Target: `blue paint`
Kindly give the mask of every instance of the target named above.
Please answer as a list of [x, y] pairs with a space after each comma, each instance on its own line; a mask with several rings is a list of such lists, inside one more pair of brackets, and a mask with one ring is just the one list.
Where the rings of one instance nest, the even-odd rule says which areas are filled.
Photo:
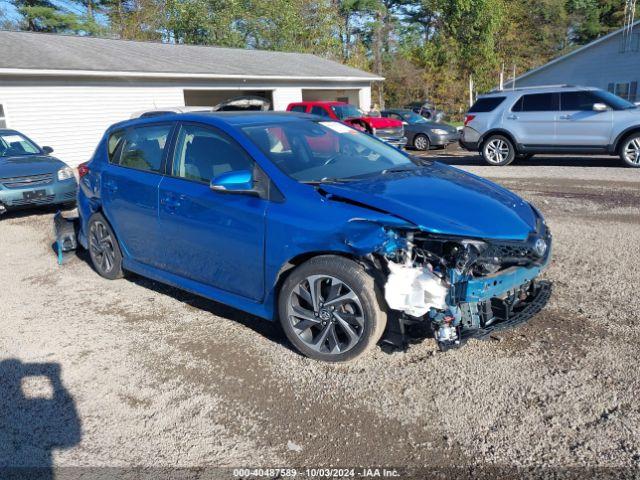
[[[438, 164], [414, 169], [410, 172], [378, 174], [347, 183], [324, 183], [320, 186], [301, 183], [283, 173], [242, 130], [244, 126], [270, 123], [309, 122], [309, 117], [278, 113], [229, 114], [216, 115], [188, 114], [134, 120], [115, 125], [108, 130], [89, 164], [90, 172], [81, 180], [78, 206], [81, 219], [80, 242], [86, 246], [87, 221], [94, 212], [101, 210], [114, 228], [123, 253], [125, 268], [269, 319], [275, 318], [278, 276], [291, 262], [317, 254], [332, 253], [358, 257], [373, 253], [392, 253], [407, 246], [401, 232], [413, 230], [484, 239], [526, 239], [535, 228], [536, 217], [530, 206], [514, 194], [492, 183], [456, 169]], [[232, 194], [213, 190], [209, 184], [171, 177], [171, 147], [175, 142], [175, 128], [167, 144], [162, 173], [146, 173], [110, 164], [107, 158], [107, 140], [111, 132], [126, 127], [163, 122], [178, 125], [181, 121], [213, 127], [237, 142], [255, 162], [282, 196], [275, 200], [248, 194]], [[252, 177], [245, 172], [235, 172], [217, 177], [213, 182], [234, 189], [247, 187]]]

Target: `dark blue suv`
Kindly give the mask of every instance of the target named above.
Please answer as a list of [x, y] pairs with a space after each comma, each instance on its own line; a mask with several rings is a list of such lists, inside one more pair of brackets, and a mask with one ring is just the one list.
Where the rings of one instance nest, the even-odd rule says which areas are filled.
[[400, 345], [406, 342], [406, 327], [417, 324], [428, 327], [442, 349], [461, 346], [467, 339], [482, 337], [494, 329], [516, 325], [539, 311], [545, 303], [551, 287], [535, 279], [550, 260], [551, 236], [538, 210], [514, 194], [488, 181], [447, 166], [415, 158], [340, 123], [301, 113], [174, 114], [119, 123], [107, 130], [91, 161], [81, 166], [79, 209], [81, 217], [80, 239], [99, 274], [110, 279], [120, 278], [125, 269], [273, 320], [278, 317], [287, 336], [298, 350], [313, 358], [329, 361], [346, 361], [358, 357], [381, 339]]

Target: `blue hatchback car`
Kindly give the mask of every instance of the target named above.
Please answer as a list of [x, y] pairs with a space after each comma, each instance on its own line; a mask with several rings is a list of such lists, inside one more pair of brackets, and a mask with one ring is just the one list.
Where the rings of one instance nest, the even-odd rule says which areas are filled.
[[49, 147], [40, 147], [34, 142], [18, 131], [5, 129], [0, 129], [0, 214], [4, 213], [9, 210], [35, 206], [76, 203], [77, 184], [73, 170], [64, 163], [49, 155], [54, 151]]
[[292, 113], [172, 114], [123, 122], [108, 128], [91, 161], [82, 166], [78, 204], [81, 218], [80, 243], [88, 249], [96, 272], [109, 279], [120, 278], [125, 270], [213, 299], [272, 321], [278, 318], [289, 340], [304, 355], [326, 361], [349, 361], [361, 355], [382, 339], [400, 345], [407, 341], [407, 330], [419, 325], [432, 334], [442, 350], [460, 346], [470, 338], [483, 338], [496, 329], [512, 327], [530, 318], [544, 306], [550, 294], [550, 284], [536, 280], [550, 259], [551, 235], [539, 211], [518, 196], [486, 180], [447, 166], [410, 156], [348, 126], [322, 118]]

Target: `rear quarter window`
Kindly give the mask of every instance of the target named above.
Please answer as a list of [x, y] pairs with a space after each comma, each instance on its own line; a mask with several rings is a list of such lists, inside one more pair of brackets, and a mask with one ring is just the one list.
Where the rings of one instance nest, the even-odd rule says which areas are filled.
[[496, 109], [499, 105], [503, 103], [506, 97], [490, 97], [488, 98], [482, 98], [476, 101], [469, 111], [469, 113], [485, 113], [490, 112]]
[[108, 139], [107, 144], [108, 158], [110, 163], [117, 163], [117, 160], [115, 158], [118, 147], [121, 143], [122, 138], [124, 134], [124, 131], [118, 131], [111, 134]]
[[291, 112], [296, 112], [305, 113], [306, 111], [306, 106], [304, 105], [294, 105], [296, 106], [292, 106], [290, 109]]

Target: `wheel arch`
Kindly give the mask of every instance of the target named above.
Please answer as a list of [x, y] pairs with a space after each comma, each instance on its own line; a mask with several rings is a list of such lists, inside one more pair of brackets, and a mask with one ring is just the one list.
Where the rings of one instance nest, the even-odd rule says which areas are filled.
[[518, 148], [518, 144], [514, 137], [511, 133], [506, 130], [502, 129], [494, 129], [485, 133], [480, 139], [478, 143], [480, 153], [484, 149], [484, 145], [488, 139], [495, 135], [500, 135], [505, 137], [510, 140], [515, 150], [516, 154], [520, 153]]
[[637, 126], [630, 127], [625, 130], [621, 133], [618, 136], [613, 144], [613, 151], [612, 153], [616, 154], [620, 154], [620, 149], [628, 137], [632, 135], [640, 132], [640, 125], [635, 125]]

